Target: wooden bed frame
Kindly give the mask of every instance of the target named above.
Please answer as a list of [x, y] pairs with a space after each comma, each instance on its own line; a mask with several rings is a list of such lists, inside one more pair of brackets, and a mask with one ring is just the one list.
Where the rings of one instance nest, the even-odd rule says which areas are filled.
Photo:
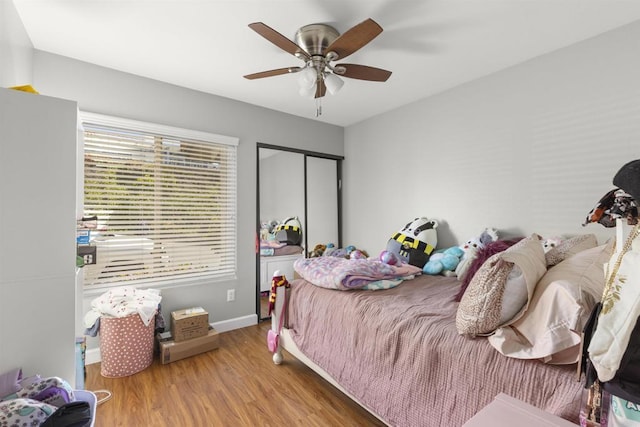
[[306, 356], [297, 346], [291, 337], [289, 329], [287, 328], [286, 307], [284, 312], [283, 307], [288, 298], [285, 298], [285, 293], [289, 291], [284, 287], [277, 287], [275, 309], [272, 313], [271, 322], [271, 329], [277, 333], [281, 314], [285, 312], [285, 319], [283, 323], [283, 327], [279, 334], [278, 345], [277, 350], [272, 357], [274, 364], [279, 365], [284, 361], [282, 350], [283, 349], [307, 366], [343, 393], [386, 425], [388, 425], [382, 418], [347, 391], [330, 375], [323, 369]]

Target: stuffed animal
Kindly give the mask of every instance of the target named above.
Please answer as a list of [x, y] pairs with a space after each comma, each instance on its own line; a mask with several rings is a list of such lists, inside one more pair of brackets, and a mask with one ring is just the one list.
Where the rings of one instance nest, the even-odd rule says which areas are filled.
[[367, 252], [363, 250], [355, 249], [349, 254], [349, 258], [352, 259], [367, 259], [369, 256]]
[[461, 247], [464, 252], [463, 256], [455, 270], [455, 272], [459, 280], [463, 280], [464, 277], [475, 258], [476, 258], [478, 250], [482, 249], [488, 243], [498, 240], [497, 230], [494, 228], [486, 228], [478, 237], [470, 239]]
[[273, 234], [274, 228], [278, 225], [277, 221], [262, 221], [261, 224], [260, 232], [260, 236], [261, 240], [266, 241], [275, 239], [275, 236]]
[[441, 274], [447, 276], [456, 276], [455, 270], [463, 256], [465, 252], [460, 246], [454, 246], [442, 251], [438, 251], [432, 254], [423, 268], [423, 273], [431, 275], [436, 275]]
[[357, 259], [368, 258], [367, 252], [363, 250], [358, 250], [355, 246], [351, 245], [344, 248], [335, 248], [335, 245], [332, 243], [328, 243], [323, 251], [322, 256], [327, 256], [340, 257], [348, 259]]
[[332, 256], [342, 257], [348, 259], [350, 259], [350, 254], [357, 249], [354, 247], [356, 246], [350, 245], [348, 247], [342, 248], [337, 249], [336, 251], [332, 253]]
[[407, 224], [389, 239], [386, 250], [396, 255], [400, 261], [413, 265], [422, 269], [437, 245], [437, 233], [436, 229], [438, 225], [437, 221], [422, 217], [415, 219]]
[[344, 258], [348, 258], [348, 252], [347, 248], [336, 248], [330, 252], [329, 256]]
[[282, 243], [286, 243], [288, 245], [300, 245], [302, 241], [302, 231], [300, 222], [298, 217], [288, 217], [283, 220], [275, 229], [275, 238], [278, 242]]
[[309, 257], [311, 258], [318, 257], [322, 256], [328, 246], [321, 244], [317, 244], [311, 252], [310, 251]]
[[541, 241], [543, 248], [545, 254], [557, 246], [562, 242], [562, 239], [558, 237], [552, 237]]
[[379, 260], [383, 263], [390, 265], [397, 265], [401, 263], [403, 263], [402, 262], [398, 256], [393, 252], [387, 250], [383, 250], [380, 254], [379, 256]]
[[331, 256], [337, 249], [333, 243], [327, 243], [326, 247], [322, 255], [323, 256]]

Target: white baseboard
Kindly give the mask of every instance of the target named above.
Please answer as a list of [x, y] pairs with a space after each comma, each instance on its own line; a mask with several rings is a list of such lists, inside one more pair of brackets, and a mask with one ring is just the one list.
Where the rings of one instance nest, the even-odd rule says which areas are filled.
[[210, 323], [215, 330], [220, 333], [242, 328], [245, 327], [255, 325], [259, 322], [256, 314], [255, 314], [222, 321]]
[[[214, 322], [210, 324], [219, 333], [225, 332], [257, 324], [258, 320], [257, 315], [254, 314], [218, 322]], [[98, 363], [101, 361], [100, 348], [94, 348], [92, 349], [87, 349], [85, 356], [85, 364], [88, 365]]]
[[96, 349], [87, 349], [85, 355], [85, 365], [88, 365], [98, 363], [101, 361], [100, 349], [98, 348], [94, 348]]

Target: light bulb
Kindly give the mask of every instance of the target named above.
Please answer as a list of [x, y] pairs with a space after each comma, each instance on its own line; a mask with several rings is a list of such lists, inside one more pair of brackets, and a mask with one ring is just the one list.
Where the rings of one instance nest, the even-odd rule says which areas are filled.
[[342, 87], [344, 85], [344, 81], [334, 74], [332, 73], [326, 73], [324, 76], [324, 81], [327, 89], [331, 95], [335, 95]]
[[302, 96], [309, 98], [313, 98], [315, 95], [316, 91], [316, 87], [315, 80], [311, 86], [301, 86], [299, 90], [299, 94]]
[[308, 88], [314, 86], [316, 82], [317, 78], [317, 72], [315, 68], [309, 67], [305, 67], [300, 73], [298, 80], [299, 85], [302, 89], [304, 87]]

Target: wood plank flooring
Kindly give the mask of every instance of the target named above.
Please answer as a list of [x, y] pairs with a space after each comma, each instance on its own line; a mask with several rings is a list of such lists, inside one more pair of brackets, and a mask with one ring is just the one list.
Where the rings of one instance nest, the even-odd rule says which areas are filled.
[[274, 365], [265, 343], [269, 321], [257, 325], [220, 334], [220, 348], [209, 352], [164, 365], [156, 358], [150, 367], [132, 376], [113, 379], [101, 377], [99, 364], [87, 365], [86, 389], [91, 390], [108, 389], [113, 397], [97, 407], [96, 427], [137, 426], [348, 426], [384, 426], [381, 422], [289, 354], [284, 354], [285, 361], [281, 366]]

